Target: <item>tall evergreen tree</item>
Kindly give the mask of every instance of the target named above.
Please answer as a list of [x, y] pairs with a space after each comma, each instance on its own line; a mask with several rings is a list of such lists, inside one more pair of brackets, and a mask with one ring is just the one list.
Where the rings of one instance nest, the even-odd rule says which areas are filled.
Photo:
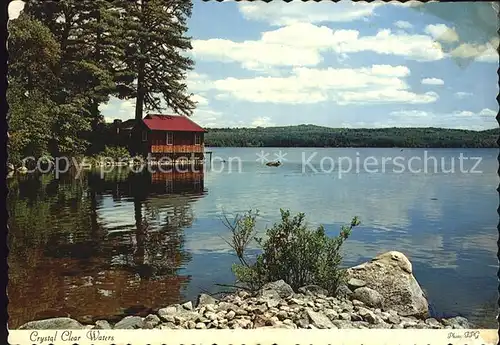
[[9, 23], [9, 38], [8, 42], [9, 54], [8, 76], [9, 84], [7, 92], [7, 98], [9, 105], [8, 123], [9, 127], [9, 139], [8, 143], [9, 161], [17, 165], [24, 157], [31, 156], [39, 157], [47, 153], [53, 119], [51, 112], [54, 105], [50, 97], [55, 90], [54, 85], [56, 78], [56, 70], [60, 55], [60, 47], [51, 32], [40, 22], [30, 18], [22, 13], [17, 19]]
[[126, 19], [124, 23], [126, 27], [126, 36], [129, 42], [126, 48], [126, 62], [131, 70], [135, 72], [135, 84], [133, 89], [124, 91], [121, 96], [128, 98], [136, 98], [135, 119], [140, 120], [143, 116], [143, 110], [153, 110], [160, 111], [168, 107], [172, 111], [185, 115], [191, 115], [195, 105], [188, 92], [185, 80], [187, 71], [193, 68], [194, 62], [188, 56], [182, 55], [191, 48], [190, 38], [186, 36], [187, 29], [187, 20], [191, 16], [192, 4], [191, 0], [139, 0], [122, 2]]
[[25, 9], [26, 13], [39, 20], [48, 27], [56, 38], [61, 48], [61, 54], [57, 74], [57, 90], [53, 96], [55, 103], [59, 106], [55, 109], [54, 138], [53, 151], [57, 153], [81, 153], [87, 148], [91, 129], [95, 128], [102, 119], [99, 109], [99, 104], [108, 101], [110, 95], [116, 91], [115, 75], [118, 73], [116, 68], [123, 59], [123, 48], [120, 44], [118, 29], [120, 25], [120, 12], [110, 3], [106, 1], [89, 1], [65, 0], [57, 1], [35, 0], [28, 0]]

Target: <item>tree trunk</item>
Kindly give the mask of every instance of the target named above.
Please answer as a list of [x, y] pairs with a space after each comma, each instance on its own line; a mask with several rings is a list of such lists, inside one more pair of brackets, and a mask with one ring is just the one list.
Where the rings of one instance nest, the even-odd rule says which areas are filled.
[[[144, 43], [142, 40], [139, 44], [139, 59], [138, 70], [137, 93], [135, 114], [135, 118], [137, 125], [143, 116], [143, 109], [144, 105], [145, 93], [146, 92], [144, 83], [145, 81], [145, 55], [144, 57], [145, 51]], [[143, 13], [144, 13], [145, 1], [143, 0], [140, 3], [140, 20], [144, 22]]]
[[142, 119], [143, 115], [143, 111], [145, 94], [144, 83], [145, 63], [144, 59], [141, 58], [141, 60], [139, 64], [138, 79], [137, 86], [137, 96], [136, 101], [135, 118], [137, 123]]

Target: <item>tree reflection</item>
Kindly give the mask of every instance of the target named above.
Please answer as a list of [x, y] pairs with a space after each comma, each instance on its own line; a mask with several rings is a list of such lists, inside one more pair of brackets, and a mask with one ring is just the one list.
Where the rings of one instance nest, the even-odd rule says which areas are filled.
[[[28, 321], [47, 317], [70, 316], [83, 322], [104, 318], [114, 321], [128, 314], [144, 315], [155, 309], [182, 300], [182, 289], [189, 283], [190, 277], [178, 272], [191, 258], [183, 247], [184, 239], [183, 230], [191, 226], [194, 218], [191, 204], [205, 194], [202, 173], [185, 175], [150, 173], [138, 174], [123, 172], [102, 178], [98, 175], [89, 174], [77, 180], [70, 177], [56, 180], [47, 176], [35, 176], [10, 179], [8, 200], [9, 217], [9, 316], [9, 327], [14, 328]], [[123, 213], [128, 207], [131, 213]]]

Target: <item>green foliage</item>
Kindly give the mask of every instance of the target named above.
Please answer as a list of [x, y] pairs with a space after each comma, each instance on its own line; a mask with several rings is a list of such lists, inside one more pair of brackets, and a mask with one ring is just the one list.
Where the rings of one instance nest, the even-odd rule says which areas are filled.
[[194, 62], [182, 53], [191, 48], [190, 38], [185, 36], [188, 18], [191, 14], [192, 2], [184, 0], [152, 0], [137, 2], [122, 0], [107, 1], [103, 0], [26, 0], [23, 12], [19, 17], [9, 23], [9, 80], [10, 84], [9, 101], [11, 108], [9, 133], [13, 139], [9, 144], [9, 153], [12, 161], [18, 161], [28, 152], [39, 154], [47, 151], [53, 156], [67, 155], [94, 154], [112, 142], [102, 139], [103, 117], [98, 107], [109, 100], [111, 95], [122, 98], [137, 98], [138, 112], [142, 115], [142, 108], [159, 110], [165, 105], [175, 111], [189, 115], [194, 107], [185, 83], [186, 72], [192, 68]]
[[59, 58], [60, 52], [59, 46], [50, 31], [38, 21], [33, 20], [22, 14], [19, 18], [9, 24], [10, 35], [8, 44], [9, 48], [10, 60], [8, 73], [9, 77], [9, 84], [7, 95], [9, 106], [8, 120], [9, 124], [9, 139], [8, 144], [9, 162], [18, 166], [23, 158], [30, 156], [39, 157], [47, 153], [49, 148], [49, 142], [52, 138], [51, 129], [54, 122], [52, 111], [55, 105], [51, 98], [55, 76], [56, 64]]
[[32, 91], [29, 96], [25, 95], [23, 90], [18, 84], [13, 81], [9, 85], [7, 93], [7, 98], [9, 102], [9, 113], [8, 117], [9, 125], [9, 133], [10, 137], [8, 141], [9, 162], [17, 166], [21, 165], [21, 160], [28, 156], [39, 157], [45, 155], [48, 151], [48, 143], [51, 138], [50, 132], [52, 121], [50, 114], [52, 104], [40, 91]]
[[126, 148], [117, 146], [112, 147], [108, 146], [106, 146], [104, 150], [100, 156], [107, 158], [110, 158], [117, 162], [126, 159], [130, 159], [130, 154], [128, 150]]
[[168, 108], [175, 112], [191, 115], [195, 105], [187, 91], [187, 86], [185, 82], [186, 72], [192, 69], [194, 62], [190, 57], [184, 55], [184, 52], [191, 49], [190, 37], [184, 36], [188, 29], [187, 20], [191, 16], [192, 4], [191, 0], [151, 0], [147, 1], [119, 1], [123, 6], [125, 15], [124, 28], [129, 39], [128, 44], [125, 50], [126, 54], [125, 62], [133, 73], [137, 83], [130, 88], [125, 87], [121, 89], [121, 96], [125, 98], [136, 97], [136, 119], [142, 118], [142, 109], [159, 111]]
[[305, 216], [302, 212], [292, 217], [289, 211], [281, 210], [281, 221], [266, 231], [267, 239], [255, 238], [263, 252], [257, 256], [255, 262], [250, 264], [248, 258], [245, 257], [245, 251], [256, 232], [255, 227], [257, 214], [250, 211], [242, 217], [237, 217], [233, 223], [228, 222], [226, 217], [225, 225], [231, 230], [232, 236], [228, 243], [235, 251], [240, 263], [233, 265], [233, 272], [239, 282], [244, 284], [251, 289], [256, 289], [266, 283], [282, 279], [294, 289], [311, 284], [319, 285], [334, 295], [338, 287], [344, 280], [345, 272], [341, 267], [342, 260], [341, 249], [342, 245], [351, 233], [352, 228], [360, 224], [358, 217], [354, 218], [349, 226], [342, 226], [340, 233], [337, 237], [327, 237], [323, 226], [313, 229], [309, 229], [304, 222]]
[[462, 130], [438, 128], [394, 128], [372, 129], [354, 129], [332, 128], [309, 125], [299, 125], [299, 126], [243, 128], [226, 128], [210, 129], [205, 136], [205, 142], [206, 146], [225, 147], [346, 147], [457, 147], [463, 148], [468, 147], [497, 147], [498, 129], [480, 131]]

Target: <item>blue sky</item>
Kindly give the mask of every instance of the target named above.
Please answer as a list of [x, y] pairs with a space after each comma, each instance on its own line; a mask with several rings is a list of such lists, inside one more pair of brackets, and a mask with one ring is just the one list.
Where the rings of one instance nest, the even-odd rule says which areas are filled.
[[[195, 62], [195, 69], [186, 76], [188, 86], [198, 104], [192, 119], [206, 127], [227, 127], [289, 125], [308, 123], [333, 127], [439, 127], [473, 129], [478, 130], [498, 127], [495, 117], [498, 111], [496, 99], [498, 92], [497, 70], [498, 63], [495, 7], [490, 3], [415, 3], [402, 5], [398, 3], [308, 2], [203, 2], [195, 0], [192, 16], [189, 21], [189, 35], [193, 38], [191, 55]], [[101, 108], [106, 120], [134, 118], [134, 100], [122, 101], [113, 99]]]

